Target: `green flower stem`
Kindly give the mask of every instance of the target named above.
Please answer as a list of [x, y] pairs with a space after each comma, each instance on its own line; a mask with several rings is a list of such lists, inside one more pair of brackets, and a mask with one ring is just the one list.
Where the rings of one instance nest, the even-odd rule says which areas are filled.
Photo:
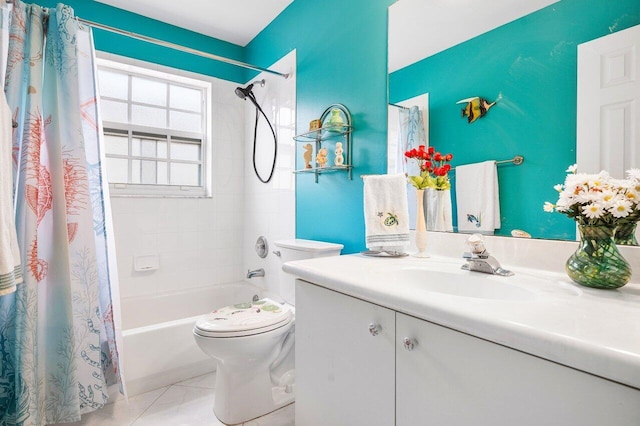
[[622, 245], [639, 246], [638, 242], [636, 238], [636, 234], [637, 222], [628, 223], [620, 224], [616, 227], [614, 236], [614, 240], [617, 245]]
[[613, 240], [614, 226], [587, 226], [579, 225], [581, 239], [578, 249], [566, 262], [566, 271], [570, 278], [577, 283], [588, 287], [610, 289], [618, 288], [628, 283], [631, 277], [631, 270], [629, 264], [619, 252]]

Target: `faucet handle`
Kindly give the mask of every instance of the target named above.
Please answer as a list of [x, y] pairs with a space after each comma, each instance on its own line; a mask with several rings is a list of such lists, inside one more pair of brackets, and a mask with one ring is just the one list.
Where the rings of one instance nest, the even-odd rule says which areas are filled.
[[477, 233], [472, 235], [467, 239], [467, 243], [471, 248], [472, 253], [477, 255], [480, 254], [484, 253], [486, 250], [483, 239], [483, 235]]

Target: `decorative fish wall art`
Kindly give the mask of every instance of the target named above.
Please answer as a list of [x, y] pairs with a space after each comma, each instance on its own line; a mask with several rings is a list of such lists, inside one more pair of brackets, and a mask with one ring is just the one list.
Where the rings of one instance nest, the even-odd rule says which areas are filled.
[[468, 117], [468, 124], [472, 123], [479, 118], [483, 117], [488, 111], [496, 102], [489, 103], [485, 98], [477, 97], [473, 97], [464, 99], [457, 102], [457, 104], [466, 103], [465, 109], [462, 109], [462, 117]]

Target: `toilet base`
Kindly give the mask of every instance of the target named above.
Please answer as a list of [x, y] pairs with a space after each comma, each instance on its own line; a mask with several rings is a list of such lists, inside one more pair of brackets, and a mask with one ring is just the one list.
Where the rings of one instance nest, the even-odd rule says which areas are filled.
[[215, 390], [214, 413], [219, 420], [228, 425], [234, 425], [243, 423], [265, 415], [294, 402], [295, 396], [295, 385], [274, 385], [270, 379], [269, 367], [266, 363], [263, 368], [256, 369], [255, 367], [244, 371], [233, 368], [233, 375], [222, 361], [218, 361]]

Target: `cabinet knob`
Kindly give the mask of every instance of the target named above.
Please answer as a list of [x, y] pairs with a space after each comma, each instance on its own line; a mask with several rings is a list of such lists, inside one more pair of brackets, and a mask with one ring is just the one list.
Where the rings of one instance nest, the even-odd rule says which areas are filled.
[[377, 336], [380, 332], [382, 329], [382, 328], [379, 324], [375, 323], [370, 323], [369, 326], [369, 331], [372, 336]]
[[415, 339], [407, 337], [405, 337], [403, 341], [403, 345], [406, 350], [408, 351], [412, 351], [417, 343], [417, 342]]

